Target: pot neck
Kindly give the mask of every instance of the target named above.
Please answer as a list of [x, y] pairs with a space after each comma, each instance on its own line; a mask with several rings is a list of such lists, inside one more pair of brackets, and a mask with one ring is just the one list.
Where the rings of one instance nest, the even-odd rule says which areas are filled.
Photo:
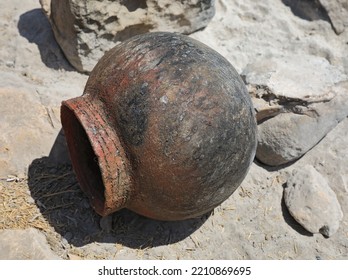
[[100, 215], [105, 216], [122, 208], [126, 207], [132, 193], [130, 171], [130, 166], [124, 150], [121, 144], [116, 132], [109, 121], [108, 115], [106, 114], [100, 101], [91, 99], [87, 94], [62, 102], [61, 111], [61, 119], [71, 159], [75, 173], [82, 189], [88, 196], [95, 211]]

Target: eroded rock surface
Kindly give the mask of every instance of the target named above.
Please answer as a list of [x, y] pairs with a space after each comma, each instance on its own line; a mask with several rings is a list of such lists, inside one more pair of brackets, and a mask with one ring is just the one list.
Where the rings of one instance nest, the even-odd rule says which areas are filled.
[[348, 114], [348, 84], [346, 75], [337, 68], [331, 65], [326, 59], [309, 55], [290, 55], [292, 56], [275, 57], [260, 60], [246, 66], [242, 74], [252, 97], [259, 124], [258, 148], [256, 157], [262, 162], [271, 166], [275, 166], [288, 163], [299, 158], [315, 145]]
[[63, 50], [70, 63], [78, 70], [84, 72], [90, 72], [94, 66], [105, 52], [115, 46], [116, 43], [124, 40], [138, 34], [155, 31], [167, 31], [188, 34], [205, 27], [209, 22], [215, 13], [214, 4], [214, 0], [176, 1], [164, 0], [166, 1], [150, 0], [85, 1], [77, 0], [68, 1], [66, 0], [40, 0], [41, 4], [49, 18], [57, 41]]
[[307, 230], [312, 233], [320, 233], [328, 238], [336, 232], [343, 217], [343, 212], [335, 194], [328, 184], [327, 180], [311, 165], [306, 165], [298, 170], [293, 170], [292, 174], [288, 180], [286, 188], [284, 190], [284, 201], [294, 219], [302, 225]]
[[337, 34], [341, 34], [344, 30], [348, 28], [348, 2], [345, 0], [319, 0], [319, 1], [325, 9], [327, 11], [328, 15], [329, 16], [334, 29]]
[[0, 259], [5, 260], [24, 260], [28, 259], [33, 260], [55, 260], [60, 259], [57, 255], [53, 253], [43, 233], [38, 230], [33, 228], [22, 230], [11, 230], [11, 229], [0, 231]]

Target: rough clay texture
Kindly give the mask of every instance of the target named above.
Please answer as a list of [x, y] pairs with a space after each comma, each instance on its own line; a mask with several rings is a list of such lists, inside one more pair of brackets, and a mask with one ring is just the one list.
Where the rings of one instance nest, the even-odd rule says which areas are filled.
[[53, 260], [57, 260], [61, 258], [54, 254], [46, 240], [45, 235], [38, 230], [33, 228], [21, 230], [6, 230], [0, 231], [0, 260]]
[[315, 145], [333, 128], [344, 118], [348, 115], [348, 83], [344, 82], [348, 77], [338, 68], [333, 66], [325, 59], [310, 55], [291, 55], [258, 60], [246, 66], [242, 73], [244, 79], [252, 96], [259, 124], [259, 128], [257, 157], [261, 162], [273, 166], [284, 164], [299, 158]]
[[[70, 166], [61, 165], [57, 162], [67, 157], [58, 115], [52, 116], [53, 126], [49, 124], [50, 118], [39, 113], [46, 108], [58, 112], [62, 100], [81, 95], [88, 77], [74, 71], [65, 58], [54, 38], [50, 25], [37, 0], [0, 0], [0, 46], [0, 86], [3, 91], [11, 90], [13, 98], [8, 102], [8, 94], [0, 94], [0, 107], [6, 107], [6, 121], [4, 114], [0, 114], [1, 132], [2, 139], [13, 156], [9, 157], [3, 153], [4, 147], [0, 145], [0, 158], [13, 168], [0, 167], [0, 211], [5, 206], [22, 212], [17, 218], [27, 227], [42, 228], [46, 224], [44, 231], [52, 251], [63, 259], [283, 259], [348, 259], [348, 119], [345, 118], [320, 141], [300, 158], [288, 166], [270, 168], [255, 161], [241, 186], [232, 196], [209, 215], [178, 223], [152, 221], [128, 211], [121, 211], [102, 221], [91, 208], [87, 199], [80, 190]], [[333, 68], [348, 75], [348, 35], [347, 28], [338, 36], [327, 19], [304, 19], [297, 15], [284, 1], [272, 0], [259, 1], [249, 0], [216, 0], [216, 14], [205, 29], [190, 35], [215, 49], [229, 60], [240, 74], [249, 65], [261, 59], [297, 55], [305, 57], [309, 55], [326, 60]], [[311, 165], [326, 179], [331, 189], [335, 192], [343, 213], [343, 218], [336, 233], [329, 238], [307, 232], [290, 214], [283, 200], [284, 185], [293, 169], [301, 170], [306, 165]], [[40, 132], [40, 138], [24, 137], [24, 142], [13, 141], [16, 124], [23, 122], [19, 131], [24, 135], [32, 133], [33, 127]], [[13, 217], [0, 213], [0, 227], [14, 235]], [[31, 214], [23, 211], [26, 205], [22, 200], [32, 200], [31, 206], [37, 210]], [[16, 175], [24, 180], [20, 184], [10, 178], [6, 183], [7, 175]], [[28, 108], [24, 119], [15, 107]], [[318, 9], [307, 8], [312, 14], [317, 15]], [[334, 80], [335, 70], [326, 72]], [[32, 148], [20, 150], [24, 143]], [[21, 188], [25, 190], [21, 196], [17, 193]], [[43, 121], [49, 123], [41, 129]], [[42, 108], [30, 111], [29, 107]], [[25, 91], [28, 98], [22, 98]], [[39, 227], [35, 222], [42, 221]]]
[[78, 70], [82, 72], [90, 72], [101, 57], [105, 52], [115, 46], [116, 43], [122, 41], [135, 35], [153, 31], [163, 31], [176, 32], [188, 34], [205, 27], [209, 22], [215, 13], [214, 0], [174, 1], [167, 0], [163, 1], [153, 0], [118, 0], [114, 1], [108, 0], [103, 1], [59, 0], [40, 0], [42, 5], [51, 22], [55, 36], [70, 63]]
[[327, 237], [331, 236], [339, 229], [339, 224], [343, 217], [343, 213], [334, 191], [330, 188], [326, 179], [311, 165], [307, 165], [298, 170], [294, 169], [287, 182], [284, 191], [284, 200], [286, 205], [294, 219], [298, 222], [307, 230], [312, 233], [320, 233]]

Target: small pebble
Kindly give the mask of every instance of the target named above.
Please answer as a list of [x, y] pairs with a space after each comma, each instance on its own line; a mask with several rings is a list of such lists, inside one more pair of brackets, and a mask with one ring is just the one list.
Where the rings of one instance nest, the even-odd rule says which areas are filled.
[[5, 64], [7, 67], [14, 68], [15, 65], [13, 61], [6, 61]]
[[62, 236], [61, 243], [63, 248], [66, 249], [70, 247], [69, 242], [63, 237]]

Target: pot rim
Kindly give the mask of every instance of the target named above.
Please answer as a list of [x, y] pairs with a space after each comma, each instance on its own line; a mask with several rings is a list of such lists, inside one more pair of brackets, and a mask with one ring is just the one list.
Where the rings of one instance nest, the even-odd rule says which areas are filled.
[[103, 109], [103, 106], [94, 100], [92, 102], [87, 94], [82, 96], [63, 101], [61, 107], [61, 120], [73, 167], [81, 187], [89, 198], [92, 206], [99, 215], [105, 216], [125, 207], [130, 200], [132, 192], [132, 182], [130, 174], [130, 166], [118, 136], [116, 132], [108, 122], [107, 115]]

